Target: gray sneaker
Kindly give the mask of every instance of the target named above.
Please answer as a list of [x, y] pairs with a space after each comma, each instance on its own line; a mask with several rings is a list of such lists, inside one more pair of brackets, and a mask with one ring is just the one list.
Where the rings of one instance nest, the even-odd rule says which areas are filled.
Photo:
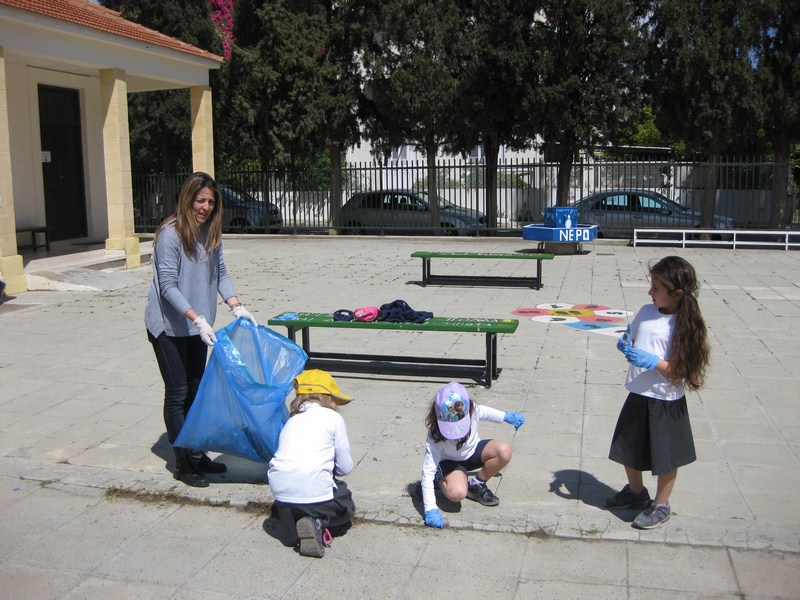
[[637, 509], [642, 509], [646, 508], [650, 505], [651, 501], [648, 491], [646, 487], [638, 494], [633, 493], [629, 485], [627, 483], [621, 491], [617, 493], [612, 497], [606, 499], [605, 504], [606, 508], [613, 509], [626, 509], [630, 508]]
[[498, 505], [500, 501], [491, 491], [485, 483], [477, 482], [479, 483], [468, 485], [467, 499], [468, 498], [485, 506], [493, 507]]
[[669, 505], [657, 505], [653, 503], [633, 520], [633, 527], [640, 529], [652, 529], [661, 525], [669, 520], [671, 511]]

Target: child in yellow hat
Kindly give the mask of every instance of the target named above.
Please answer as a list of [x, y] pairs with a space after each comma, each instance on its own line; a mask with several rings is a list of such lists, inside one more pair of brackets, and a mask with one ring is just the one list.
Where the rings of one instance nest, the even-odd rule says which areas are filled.
[[352, 397], [341, 393], [337, 384], [331, 375], [322, 370], [306, 370], [296, 378], [294, 384], [296, 395], [289, 407], [290, 417], [281, 432], [277, 449], [269, 465], [268, 480], [275, 498], [274, 508], [279, 519], [281, 540], [285, 545], [299, 546], [300, 555], [322, 557], [326, 546], [330, 545], [331, 534], [328, 528], [347, 529], [355, 512], [355, 506], [346, 484], [336, 477], [346, 475], [352, 470], [353, 464], [346, 427], [338, 407], [351, 401]]

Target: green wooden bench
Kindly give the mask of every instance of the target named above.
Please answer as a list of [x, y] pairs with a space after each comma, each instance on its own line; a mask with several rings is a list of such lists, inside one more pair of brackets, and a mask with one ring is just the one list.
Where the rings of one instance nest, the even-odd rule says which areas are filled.
[[[505, 253], [483, 252], [444, 252], [416, 251], [411, 254], [411, 258], [422, 258], [422, 285], [455, 283], [465, 285], [473, 284], [480, 285], [505, 285], [516, 286], [521, 284], [536, 289], [540, 289], [542, 285], [542, 260], [553, 260], [554, 255], [547, 253], [529, 253], [521, 252]], [[430, 263], [432, 258], [443, 259], [487, 259], [504, 260], [508, 259], [537, 260], [536, 277], [490, 276], [468, 275], [432, 275]]]
[[[296, 332], [301, 331], [303, 348], [309, 356], [309, 368], [328, 368], [337, 370], [373, 373], [408, 372], [425, 375], [441, 373], [453, 374], [462, 373], [482, 381], [487, 388], [491, 386], [492, 380], [497, 379], [501, 370], [497, 365], [497, 334], [514, 334], [520, 322], [516, 319], [466, 318], [433, 317], [420, 324], [383, 322], [334, 321], [331, 314], [301, 312], [297, 313], [284, 313], [268, 320], [269, 326], [286, 326], [288, 337], [295, 342]], [[485, 359], [472, 359], [323, 352], [311, 351], [310, 329], [315, 327], [373, 330], [377, 331], [452, 332], [481, 333], [485, 335]]]

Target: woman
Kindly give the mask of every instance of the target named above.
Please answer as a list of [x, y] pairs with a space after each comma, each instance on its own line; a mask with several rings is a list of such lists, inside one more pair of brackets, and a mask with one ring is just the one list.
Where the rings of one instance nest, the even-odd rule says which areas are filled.
[[[221, 195], [215, 182], [207, 173], [197, 172], [189, 176], [182, 186], [175, 213], [165, 219], [156, 232], [153, 251], [153, 278], [145, 310], [145, 322], [165, 386], [164, 416], [169, 442], [174, 444], [197, 392], [206, 364], [208, 346], [217, 341], [213, 329], [218, 293], [232, 310], [234, 317], [243, 317], [257, 326], [255, 319], [239, 302], [224, 263], [221, 242], [222, 212]], [[212, 462], [204, 453], [173, 446], [175, 457], [174, 477], [191, 487], [208, 487], [205, 473], [220, 473], [226, 470], [225, 464]]]

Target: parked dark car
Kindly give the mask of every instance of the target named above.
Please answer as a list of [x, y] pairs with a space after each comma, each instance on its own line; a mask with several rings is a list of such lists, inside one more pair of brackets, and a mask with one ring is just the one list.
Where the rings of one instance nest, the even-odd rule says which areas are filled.
[[236, 190], [226, 185], [218, 185], [222, 195], [223, 215], [223, 231], [235, 233], [253, 233], [267, 231], [271, 233], [278, 233], [283, 224], [283, 217], [280, 208], [273, 203], [260, 201], [245, 193]]
[[[369, 192], [354, 193], [342, 208], [343, 223], [346, 227], [345, 233], [357, 234], [380, 231], [397, 232], [430, 230], [432, 226], [429, 194], [424, 191], [417, 192], [406, 190], [381, 190]], [[440, 231], [447, 235], [473, 235], [486, 227], [485, 215], [473, 209], [453, 205], [439, 196]]]
[[[615, 189], [592, 194], [570, 205], [579, 209], [579, 223], [597, 225], [600, 237], [632, 237], [634, 229], [649, 228], [673, 228], [684, 229], [700, 227], [701, 217], [700, 212], [685, 207], [656, 192], [645, 190], [635, 190]], [[715, 214], [713, 218], [713, 228], [728, 229], [735, 227], [732, 218]]]

